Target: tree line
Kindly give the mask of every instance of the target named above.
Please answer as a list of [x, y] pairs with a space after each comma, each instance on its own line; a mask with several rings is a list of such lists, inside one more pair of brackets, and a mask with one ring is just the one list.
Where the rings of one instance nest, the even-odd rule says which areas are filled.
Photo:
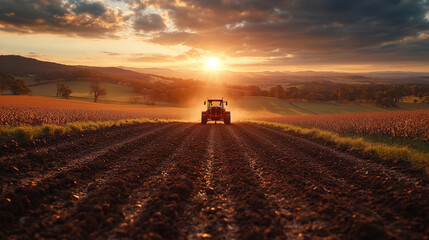
[[283, 86], [279, 85], [272, 87], [268, 90], [262, 90], [257, 86], [249, 86], [250, 92], [251, 95], [260, 96], [266, 96], [284, 99], [302, 101], [302, 100], [312, 102], [323, 101], [346, 102], [370, 102], [375, 103], [380, 106], [387, 107], [396, 106], [399, 101], [408, 96], [415, 96], [425, 101], [429, 101], [429, 86], [421, 85], [397, 85], [375, 84], [369, 85], [355, 85], [338, 88], [329, 93], [317, 93], [310, 91], [305, 88], [291, 87], [284, 88]]
[[95, 79], [114, 80], [110, 77], [109, 77], [105, 74], [96, 71], [85, 69], [74, 69], [70, 70], [59, 70], [42, 72], [36, 75], [35, 80], [37, 83], [41, 83], [43, 81], [57, 80], [60, 79], [65, 81], [66, 82], [78, 79], [83, 79], [88, 78]]

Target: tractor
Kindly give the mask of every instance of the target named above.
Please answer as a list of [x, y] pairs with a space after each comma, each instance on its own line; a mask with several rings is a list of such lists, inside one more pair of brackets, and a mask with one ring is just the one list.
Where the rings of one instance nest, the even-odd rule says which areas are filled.
[[215, 121], [215, 123], [218, 121], [223, 121], [225, 125], [226, 124], [230, 124], [231, 122], [231, 116], [230, 111], [226, 111], [224, 107], [228, 105], [228, 102], [223, 100], [223, 98], [221, 99], [208, 99], [204, 101], [204, 105], [207, 105], [207, 109], [206, 111], [202, 111], [201, 118], [201, 124], [205, 124], [209, 121]]

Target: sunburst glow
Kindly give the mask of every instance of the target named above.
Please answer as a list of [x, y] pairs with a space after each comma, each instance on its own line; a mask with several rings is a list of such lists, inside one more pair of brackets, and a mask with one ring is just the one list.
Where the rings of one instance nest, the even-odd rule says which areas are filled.
[[212, 57], [205, 59], [205, 68], [208, 70], [219, 70], [221, 65], [221, 64], [218, 58]]

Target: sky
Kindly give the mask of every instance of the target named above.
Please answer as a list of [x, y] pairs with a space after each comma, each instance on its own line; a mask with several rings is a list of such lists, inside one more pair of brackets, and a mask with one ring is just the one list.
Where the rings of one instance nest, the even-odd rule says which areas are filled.
[[15, 54], [72, 65], [115, 66], [201, 70], [216, 58], [218, 62], [216, 70], [249, 71], [337, 71], [358, 72], [381, 71], [429, 71], [429, 0], [221, 0], [40, 0], [0, 0], [0, 55]]

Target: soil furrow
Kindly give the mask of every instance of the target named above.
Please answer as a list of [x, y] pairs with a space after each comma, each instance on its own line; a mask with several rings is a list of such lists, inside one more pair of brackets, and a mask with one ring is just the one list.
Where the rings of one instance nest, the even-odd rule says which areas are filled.
[[[286, 228], [284, 235], [291, 239], [303, 239], [302, 231], [304, 233], [305, 228], [299, 221], [295, 221], [292, 217], [292, 213], [289, 211], [287, 206], [288, 202], [285, 195], [279, 196], [275, 189], [272, 189], [271, 185], [277, 182], [272, 182], [266, 175], [270, 173], [264, 172], [264, 168], [259, 165], [258, 166], [258, 162], [263, 161], [255, 151], [249, 145], [246, 140], [240, 132], [238, 132], [235, 126], [227, 128], [230, 134], [240, 147], [242, 156], [248, 161], [251, 168], [254, 173], [258, 178], [264, 189], [264, 193], [266, 197], [272, 204], [276, 208], [275, 212], [281, 219], [284, 228]], [[301, 212], [309, 215], [310, 211], [304, 202], [302, 202]], [[319, 221], [318, 225], [326, 225], [329, 223], [320, 223]]]
[[109, 127], [103, 129], [80, 132], [73, 132], [63, 135], [59, 135], [46, 138], [39, 138], [32, 141], [14, 141], [0, 140], [3, 145], [1, 150], [0, 161], [1, 162], [6, 159], [15, 159], [24, 157], [25, 155], [40, 152], [45, 152], [51, 150], [59, 150], [73, 146], [78, 146], [82, 147], [87, 144], [96, 141], [101, 141], [107, 138], [122, 135], [126, 130], [130, 133], [134, 132], [139, 129], [155, 125], [151, 123], [144, 123], [142, 124], [135, 124]]
[[239, 229], [237, 235], [239, 239], [266, 239], [286, 237], [283, 231], [283, 225], [284, 221], [275, 211], [279, 208], [268, 199], [260, 180], [252, 169], [248, 160], [244, 155], [243, 150], [237, 142], [230, 134], [228, 128], [234, 126], [223, 125], [219, 125], [216, 132], [219, 136], [218, 141], [223, 147], [220, 151], [220, 157], [218, 162], [219, 166], [219, 180], [216, 184], [224, 188], [230, 199], [232, 200], [235, 211], [234, 219]]
[[[351, 218], [356, 209], [350, 208], [346, 201], [354, 201], [350, 196], [344, 197], [347, 193], [348, 189], [341, 189], [339, 192], [335, 185], [339, 184], [334, 179], [328, 180], [324, 179], [320, 182], [321, 178], [326, 178], [325, 172], [319, 172], [312, 163], [312, 159], [307, 157], [306, 154], [295, 151], [288, 146], [282, 146], [283, 141], [268, 135], [262, 135], [258, 132], [252, 132], [250, 128], [246, 128], [246, 132], [242, 131], [241, 134], [244, 135], [251, 147], [259, 150], [257, 153], [263, 160], [258, 162], [258, 165], [268, 173], [267, 176], [273, 184], [271, 186], [273, 192], [277, 192], [277, 197], [286, 201], [284, 205], [288, 211], [292, 213], [294, 225], [307, 230], [300, 233], [311, 238], [324, 237], [327, 232], [335, 232], [338, 227], [334, 223], [341, 222], [341, 217], [345, 215]], [[367, 209], [360, 214], [371, 215]], [[344, 230], [348, 223], [346, 221], [340, 230]], [[344, 233], [338, 232], [335, 234], [340, 234], [341, 238], [345, 238]], [[328, 184], [325, 183], [329, 180]]]
[[298, 143], [306, 143], [304, 144], [296, 144], [299, 150], [304, 150], [306, 146], [310, 145], [314, 147], [308, 150], [314, 149], [331, 155], [334, 155], [351, 162], [352, 166], [357, 166], [367, 171], [371, 171], [378, 174], [383, 174], [392, 178], [396, 178], [402, 184], [406, 184], [424, 189], [428, 187], [429, 181], [426, 176], [422, 179], [422, 173], [414, 170], [408, 166], [408, 169], [399, 168], [396, 164], [393, 168], [388, 164], [395, 161], [382, 160], [371, 156], [364, 156], [367, 158], [362, 158], [363, 153], [358, 157], [351, 155], [354, 152], [342, 152], [333, 148], [333, 147], [337, 147], [331, 143], [327, 146], [317, 142], [313, 139], [307, 139], [302, 136], [298, 136], [294, 134], [282, 131], [278, 131], [278, 129], [251, 124], [254, 127], [260, 129], [264, 132], [268, 132], [291, 139], [292, 138], [298, 141]]
[[[206, 131], [199, 131], [197, 135], [192, 139], [193, 145], [191, 146], [187, 145], [187, 151], [181, 152], [176, 156], [176, 164], [169, 174], [166, 174], [166, 179], [160, 183], [158, 192], [147, 201], [146, 205], [147, 207], [141, 211], [134, 224], [127, 229], [127, 234], [134, 239], [157, 239], [161, 238], [168, 239], [178, 239], [183, 238], [186, 233], [182, 233], [181, 229], [185, 228], [187, 224], [186, 213], [188, 204], [191, 198], [198, 190], [197, 184], [202, 175], [201, 171], [203, 159], [207, 145], [205, 141], [199, 141], [206, 136]], [[206, 126], [197, 125], [196, 128], [203, 128]]]
[[[18, 230], [17, 225], [17, 220], [24, 221], [23, 216], [27, 215], [29, 211], [33, 212], [39, 209], [43, 212], [50, 211], [65, 204], [70, 204], [77, 200], [72, 191], [94, 180], [97, 174], [105, 174], [106, 171], [112, 170], [114, 166], [119, 162], [128, 161], [127, 154], [131, 154], [143, 146], [146, 146], [152, 142], [159, 144], [167, 133], [172, 132], [172, 128], [186, 129], [184, 127], [190, 127], [182, 124], [172, 125], [168, 127], [169, 131], [147, 131], [151, 134], [144, 134], [137, 140], [120, 147], [118, 149], [110, 150], [106, 153], [84, 164], [70, 170], [61, 172], [52, 177], [47, 178], [35, 185], [26, 186], [18, 188], [14, 193], [8, 193], [5, 197], [10, 200], [7, 204], [3, 205], [0, 209], [3, 214], [4, 220], [0, 222], [9, 225], [13, 225], [8, 228]], [[57, 206], [50, 205], [57, 202]], [[62, 203], [63, 198], [66, 203]]]
[[[427, 200], [424, 199], [428, 193], [416, 191], [416, 195], [408, 195], [411, 201], [406, 198], [398, 198], [398, 195], [404, 195], [403, 189], [395, 179], [388, 178], [384, 179], [377, 175], [371, 177], [372, 173], [361, 178], [361, 172], [355, 170], [353, 164], [346, 161], [340, 156], [330, 155], [325, 151], [320, 151], [314, 146], [304, 144], [292, 136], [286, 137], [260, 129], [253, 133], [255, 142], [271, 145], [276, 154], [270, 153], [274, 161], [279, 163], [274, 168], [281, 177], [293, 174], [291, 180], [295, 184], [296, 190], [307, 191], [307, 201], [312, 202], [313, 209], [317, 212], [328, 209], [332, 212], [337, 212], [333, 217], [327, 212], [322, 211], [318, 219], [336, 219], [340, 221], [348, 220], [340, 227], [341, 231], [360, 227], [364, 228], [370, 225], [369, 230], [360, 232], [359, 234], [374, 234], [396, 236], [401, 236], [408, 226], [403, 224], [404, 221], [410, 223], [419, 231], [424, 231], [426, 225], [416, 224], [427, 216]], [[417, 214], [405, 212], [401, 209], [409, 207], [412, 201], [411, 212], [417, 204], [423, 211]], [[396, 199], [400, 201], [398, 206], [392, 207], [389, 202]], [[243, 130], [243, 135], [251, 131], [247, 126]], [[293, 168], [300, 172], [302, 176], [294, 174]], [[383, 182], [384, 186], [379, 184], [380, 178]], [[289, 155], [288, 159], [282, 157]], [[278, 169], [286, 169], [279, 172]], [[291, 183], [286, 186], [293, 186]]]
[[[71, 234], [78, 238], [91, 238], [91, 239], [105, 235], [121, 223], [127, 217], [123, 211], [124, 206], [128, 205], [133, 191], [142, 185], [146, 184], [149, 178], [160, 174], [164, 159], [173, 154], [177, 149], [186, 137], [184, 133], [190, 129], [193, 125], [183, 125], [167, 132], [162, 140], [153, 141], [151, 145], [145, 145], [135, 144], [132, 146], [138, 150], [126, 154], [123, 156], [126, 160], [122, 162], [119, 170], [111, 174], [110, 178], [105, 180], [103, 185], [99, 185], [91, 184], [88, 190], [87, 197], [77, 202], [69, 210], [65, 211], [56, 222], [51, 222], [41, 233], [45, 237], [51, 237], [62, 233], [65, 237]], [[101, 219], [111, 219], [107, 222], [102, 222], [98, 220]], [[91, 226], [88, 226], [89, 222]]]
[[223, 147], [217, 139], [215, 139], [215, 130], [216, 126], [209, 126], [209, 132], [207, 135], [208, 146], [202, 171], [204, 174], [202, 179], [201, 179], [198, 193], [194, 195], [189, 205], [188, 218], [190, 222], [184, 230], [187, 234], [187, 239], [237, 239], [238, 228], [233, 218], [235, 214], [233, 206], [231, 201], [227, 195], [227, 191], [215, 184], [219, 176], [218, 168], [219, 164], [220, 152], [222, 151]]
[[6, 146], [7, 151], [0, 161], [0, 239], [424, 239], [429, 240], [429, 177], [401, 161], [384, 161], [361, 151], [344, 148], [329, 142], [269, 127], [244, 123], [225, 125], [221, 124], [161, 123], [116, 127], [46, 139], [45, 146], [42, 140], [9, 149], [13, 142]]
[[199, 129], [189, 131], [190, 133], [185, 135], [186, 137], [183, 141], [178, 144], [178, 146], [171, 155], [157, 163], [156, 174], [151, 176], [145, 181], [134, 188], [128, 198], [129, 202], [122, 207], [122, 211], [124, 219], [105, 235], [109, 239], [117, 239], [126, 236], [127, 230], [129, 228], [133, 228], [135, 222], [143, 210], [148, 207], [148, 202], [158, 195], [160, 191], [159, 186], [165, 183], [170, 172], [174, 170], [179, 161], [178, 159], [191, 145], [192, 141], [194, 141], [196, 135], [201, 134], [202, 128], [197, 128]]
[[[9, 158], [0, 163], [0, 172], [3, 177], [0, 182], [4, 186], [2, 190], [4, 190], [8, 187], [15, 188], [19, 185], [26, 182], [28, 183], [35, 179], [40, 178], [41, 175], [49, 175], [45, 172], [52, 170], [57, 173], [60, 169], [69, 167], [75, 163], [86, 160], [101, 154], [112, 148], [128, 143], [131, 137], [139, 138], [139, 132], [146, 131], [146, 129], [163, 128], [169, 126], [165, 124], [155, 125], [146, 124], [136, 128], [128, 129], [124, 132], [118, 130], [110, 134], [103, 135], [101, 132], [97, 135], [91, 134], [92, 138], [84, 137], [84, 142], [77, 140], [69, 144], [65, 144], [60, 148], [56, 147], [53, 149], [45, 150], [31, 151], [18, 158]], [[15, 179], [22, 179], [21, 183]]]
[[[78, 158], [66, 162], [65, 166], [59, 167], [53, 167], [49, 170], [32, 174], [26, 178], [20, 179], [17, 183], [9, 184], [2, 188], [2, 195], [6, 195], [14, 191], [19, 188], [25, 188], [31, 186], [36, 186], [41, 182], [54, 177], [64, 172], [70, 171], [77, 168], [81, 168], [85, 164], [90, 162], [97, 158], [101, 157], [106, 154], [118, 151], [123, 146], [127, 147], [127, 145], [142, 138], [152, 135], [157, 132], [167, 128], [171, 128], [171, 125], [164, 125], [157, 128], [132, 137], [117, 143], [112, 144], [104, 147], [96, 151], [88, 153], [88, 154]], [[61, 154], [57, 158], [63, 159], [62, 158]]]
[[[367, 161], [360, 158], [357, 158], [344, 153], [340, 153], [334, 150], [330, 150], [323, 146], [316, 144], [311, 148], [304, 148], [300, 138], [295, 137], [298, 141], [287, 144], [294, 148], [297, 152], [301, 152], [318, 159], [312, 162], [318, 169], [328, 175], [342, 181], [336, 181], [340, 184], [339, 188], [350, 188], [354, 190], [353, 192], [360, 192], [363, 197], [369, 202], [380, 202], [384, 205], [383, 208], [391, 208], [392, 211], [407, 217], [409, 213], [407, 209], [402, 208], [405, 206], [411, 208], [408, 210], [418, 209], [429, 209], [425, 205], [424, 197], [428, 195], [429, 192], [424, 181], [417, 181], [402, 177], [398, 179], [397, 174], [389, 175], [390, 171], [385, 171], [385, 168], [375, 168], [367, 167]], [[398, 194], [406, 198], [410, 195], [409, 191], [412, 191], [415, 204], [410, 206], [408, 202], [401, 201], [402, 198], [398, 198]], [[375, 194], [378, 199], [371, 199], [371, 195], [368, 196], [367, 192], [375, 193], [379, 192], [379, 195]], [[305, 144], [312, 145], [310, 141], [302, 139]], [[276, 134], [278, 133], [270, 129], [269, 133]], [[286, 136], [289, 142], [293, 136]], [[390, 219], [392, 212], [390, 212], [386, 219]], [[320, 180], [326, 180], [329, 179], [325, 177]], [[264, 128], [262, 132], [268, 132]], [[401, 200], [397, 203], [395, 199]], [[421, 214], [426, 214], [426, 211]]]

